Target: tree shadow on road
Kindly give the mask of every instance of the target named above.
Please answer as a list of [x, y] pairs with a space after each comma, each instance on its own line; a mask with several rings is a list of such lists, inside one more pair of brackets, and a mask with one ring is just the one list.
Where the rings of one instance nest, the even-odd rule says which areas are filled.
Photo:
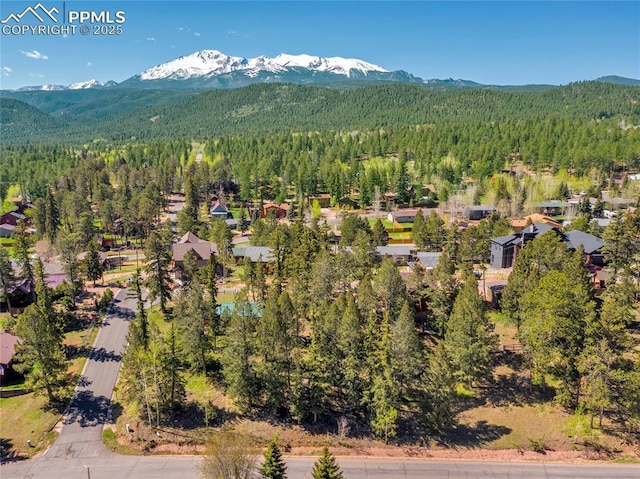
[[99, 348], [93, 348], [89, 357], [93, 360], [101, 362], [106, 362], [111, 361], [118, 362], [122, 360], [122, 355], [118, 354], [113, 351], [108, 351], [103, 347]]
[[105, 423], [108, 418], [109, 412], [110, 399], [104, 396], [95, 396], [92, 391], [80, 391], [74, 396], [67, 412], [67, 415], [64, 420], [65, 425], [74, 423], [78, 423], [82, 427], [90, 427]]
[[14, 446], [13, 442], [9, 439], [0, 437], [0, 464], [2, 464], [24, 460], [25, 458], [20, 455], [19, 453], [14, 450]]

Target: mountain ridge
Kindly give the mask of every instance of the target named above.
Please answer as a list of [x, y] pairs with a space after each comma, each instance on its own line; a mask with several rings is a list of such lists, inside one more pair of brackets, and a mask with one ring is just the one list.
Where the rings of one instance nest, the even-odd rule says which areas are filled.
[[[120, 82], [93, 80], [63, 85], [26, 86], [13, 91], [64, 91], [78, 89], [125, 88], [156, 89], [222, 89], [243, 87], [256, 83], [277, 83], [337, 85], [341, 88], [349, 88], [348, 83], [382, 83], [386, 82], [413, 83], [437, 90], [476, 88], [501, 89], [508, 91], [536, 90], [561, 86], [544, 84], [510, 85], [488, 85], [465, 79], [423, 79], [403, 70], [390, 71], [379, 65], [355, 58], [333, 57], [323, 57], [305, 54], [294, 55], [282, 53], [274, 57], [262, 56], [250, 58], [227, 55], [217, 50], [200, 50], [191, 54], [178, 57], [147, 69]], [[613, 75], [599, 77], [594, 81], [630, 86], [640, 86], [640, 80]]]

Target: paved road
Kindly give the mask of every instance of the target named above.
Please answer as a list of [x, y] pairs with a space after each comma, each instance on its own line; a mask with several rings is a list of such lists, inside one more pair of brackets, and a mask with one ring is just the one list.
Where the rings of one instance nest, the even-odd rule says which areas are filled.
[[[502, 463], [424, 460], [400, 460], [364, 458], [337, 458], [346, 479], [500, 479], [638, 479], [640, 475], [640, 467], [625, 465], [579, 465], [524, 463]], [[200, 459], [196, 457], [175, 456], [151, 457], [117, 456], [109, 454], [105, 457], [85, 458], [43, 458], [23, 464], [3, 466], [0, 472], [2, 479], [26, 478], [41, 479], [82, 479], [88, 476], [84, 465], [89, 466], [91, 479], [196, 479], [200, 477], [198, 466]], [[289, 479], [310, 479], [314, 458], [287, 458]]]
[[[117, 295], [113, 313], [107, 316], [99, 333], [56, 442], [43, 457], [22, 462], [3, 465], [0, 469], [1, 479], [79, 479], [89, 478], [96, 479], [195, 479], [200, 477], [198, 466], [201, 458], [190, 456], [119, 456], [108, 451], [101, 441], [103, 425], [108, 421], [111, 394], [117, 378], [129, 323], [135, 309], [135, 299], [126, 299], [127, 291], [123, 290]], [[459, 479], [484, 478], [507, 479], [517, 478], [538, 479], [592, 479], [599, 478], [640, 479], [640, 467], [619, 465], [580, 465], [525, 463], [503, 463], [398, 459], [352, 458], [337, 458], [346, 478], [351, 479]], [[310, 478], [315, 458], [287, 458], [289, 479]]]
[[127, 298], [128, 290], [119, 291], [112, 306], [112, 312], [105, 317], [82, 374], [72, 400], [63, 420], [63, 426], [56, 441], [46, 454], [46, 458], [96, 457], [104, 453], [105, 449], [102, 443], [102, 426], [109, 420], [110, 402], [121, 364], [121, 356], [124, 352], [129, 324], [129, 320], [133, 317], [136, 306], [134, 298]]

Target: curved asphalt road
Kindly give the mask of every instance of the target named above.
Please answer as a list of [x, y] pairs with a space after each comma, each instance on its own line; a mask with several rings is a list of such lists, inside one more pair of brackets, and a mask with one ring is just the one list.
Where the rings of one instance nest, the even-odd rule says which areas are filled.
[[[103, 426], [109, 420], [110, 400], [120, 367], [120, 360], [125, 348], [129, 321], [135, 315], [135, 299], [127, 298], [127, 290], [122, 290], [116, 297], [112, 313], [105, 317], [69, 408], [63, 420], [63, 426], [55, 443], [43, 456], [22, 462], [6, 464], [0, 468], [0, 478], [5, 479], [130, 479], [194, 479], [200, 476], [198, 468], [200, 458], [192, 456], [122, 456], [111, 453], [101, 442]], [[638, 466], [590, 464], [584, 465], [529, 463], [503, 463], [483, 462], [341, 457], [338, 461], [347, 479], [377, 478], [382, 479], [459, 479], [484, 478], [507, 479], [525, 478], [530, 479], [606, 479], [640, 479], [640, 470]], [[310, 478], [315, 458], [293, 457], [286, 459], [289, 479]]]

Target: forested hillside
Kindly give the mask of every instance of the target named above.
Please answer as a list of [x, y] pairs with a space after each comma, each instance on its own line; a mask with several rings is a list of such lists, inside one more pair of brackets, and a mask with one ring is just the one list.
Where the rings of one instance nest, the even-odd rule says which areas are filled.
[[[543, 91], [512, 93], [482, 89], [455, 91], [434, 91], [418, 86], [397, 84], [366, 87], [347, 91], [317, 87], [280, 84], [261, 84], [233, 90], [212, 90], [177, 103], [150, 106], [120, 114], [114, 114], [120, 107], [117, 101], [132, 105], [128, 97], [112, 99], [115, 103], [107, 108], [90, 103], [64, 118], [68, 123], [53, 132], [36, 128], [27, 120], [20, 129], [8, 131], [3, 141], [10, 143], [55, 142], [83, 142], [99, 138], [111, 141], [122, 141], [176, 138], [206, 139], [225, 134], [252, 133], [271, 133], [293, 131], [371, 129], [389, 126], [407, 126], [444, 123], [455, 124], [474, 122], [479, 123], [548, 118], [569, 119], [585, 123], [611, 118], [625, 121], [629, 124], [640, 122], [640, 88], [590, 82], [582, 82]], [[90, 114], [95, 107], [95, 116]]]

